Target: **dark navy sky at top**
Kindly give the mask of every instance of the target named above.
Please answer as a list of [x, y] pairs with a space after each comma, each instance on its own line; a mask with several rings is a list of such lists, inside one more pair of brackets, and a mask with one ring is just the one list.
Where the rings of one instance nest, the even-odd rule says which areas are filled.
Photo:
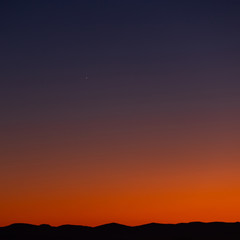
[[[240, 36], [239, 30], [240, 22], [240, 2], [235, 0], [203, 1], [153, 1], [149, 0], [139, 1], [61, 1], [1, 1], [0, 5], [1, 45], [1, 56], [0, 75], [1, 83], [0, 92], [1, 120], [5, 129], [11, 129], [22, 124], [37, 126], [36, 122], [54, 122], [73, 118], [87, 122], [90, 117], [96, 121], [104, 120], [109, 121], [109, 112], [116, 113], [116, 117], [122, 114], [127, 116], [136, 114], [136, 119], [142, 115], [160, 116], [155, 110], [161, 108], [162, 104], [167, 108], [171, 109], [171, 116], [182, 114], [190, 108], [207, 107], [210, 103], [214, 103], [214, 107], [221, 107], [223, 102], [228, 102], [228, 108], [239, 102], [239, 84]], [[86, 71], [90, 80], [85, 80]], [[193, 107], [192, 102], [198, 104]]]

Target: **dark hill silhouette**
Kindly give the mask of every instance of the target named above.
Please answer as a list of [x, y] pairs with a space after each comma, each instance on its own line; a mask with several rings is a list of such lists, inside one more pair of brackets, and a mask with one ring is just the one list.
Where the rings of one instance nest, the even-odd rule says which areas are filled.
[[240, 222], [232, 223], [214, 222], [210, 223], [192, 222], [193, 223], [165, 224], [153, 223], [132, 227], [115, 223], [111, 223], [94, 227], [75, 225], [64, 225], [57, 227], [53, 227], [47, 224], [37, 225], [18, 223], [4, 227], [0, 227], [0, 240], [16, 240], [14, 239], [22, 240], [38, 240], [42, 239], [47, 240], [51, 240], [55, 239], [60, 240], [86, 239], [90, 240], [94, 239], [113, 240], [136, 240], [134, 239], [143, 240], [153, 240], [157, 239], [170, 240], [220, 240], [240, 240]]
[[130, 229], [131, 227], [129, 226], [116, 223], [107, 223], [109, 224], [100, 225], [95, 227], [95, 231], [112, 231], [110, 232], [119, 231], [126, 231]]

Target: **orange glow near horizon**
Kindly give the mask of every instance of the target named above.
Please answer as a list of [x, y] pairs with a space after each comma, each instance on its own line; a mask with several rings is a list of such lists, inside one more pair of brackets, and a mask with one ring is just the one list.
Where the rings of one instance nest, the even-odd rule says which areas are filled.
[[[52, 225], [73, 224], [94, 226], [110, 222], [116, 222], [129, 225], [138, 225], [150, 222], [171, 223], [198, 221], [208, 222], [213, 221], [237, 221], [240, 214], [239, 202], [240, 198], [238, 176], [239, 166], [237, 152], [225, 153], [219, 149], [219, 153], [209, 155], [210, 159], [205, 155], [205, 161], [201, 161], [202, 155], [195, 155], [197, 162], [191, 162], [194, 153], [185, 156], [181, 163], [172, 164], [170, 160], [164, 164], [157, 162], [157, 157], [153, 152], [148, 165], [144, 164], [147, 160], [147, 156], [135, 153], [127, 159], [127, 154], [122, 162], [118, 159], [114, 162], [103, 165], [94, 164], [95, 166], [73, 164], [61, 163], [62, 156], [58, 155], [59, 164], [55, 166], [49, 165], [47, 162], [30, 166], [27, 172], [19, 166], [15, 167], [8, 165], [8, 174], [2, 174], [1, 178], [5, 180], [5, 184], [0, 187], [4, 193], [1, 197], [1, 227], [16, 222], [23, 222], [37, 224], [47, 223]], [[172, 161], [180, 156], [176, 153], [170, 155]], [[228, 157], [232, 158], [227, 165], [224, 161]]]
[[[24, 222], [36, 224], [48, 223], [52, 225], [72, 224], [93, 226], [111, 222], [116, 222], [129, 225], [137, 225], [150, 222], [173, 223], [195, 221], [238, 221], [237, 217], [240, 213], [240, 209], [238, 206], [240, 195], [236, 187], [229, 188], [215, 187], [214, 192], [211, 188], [196, 186], [190, 186], [181, 190], [172, 187], [171, 190], [151, 189], [131, 189], [125, 190], [118, 189], [112, 190], [110, 194], [108, 190], [91, 193], [84, 197], [81, 193], [77, 194], [68, 190], [57, 191], [48, 190], [44, 192], [45, 197], [39, 195], [34, 192], [24, 197], [15, 197], [14, 201], [7, 200], [4, 204], [4, 208], [0, 215], [5, 221], [0, 224], [5, 225], [15, 222]], [[63, 196], [62, 191], [67, 195]]]

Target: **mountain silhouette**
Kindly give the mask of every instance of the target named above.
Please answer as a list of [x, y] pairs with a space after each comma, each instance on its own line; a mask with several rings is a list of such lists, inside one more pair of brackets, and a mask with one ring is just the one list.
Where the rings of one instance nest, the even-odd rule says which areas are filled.
[[194, 222], [189, 223], [169, 224], [151, 223], [133, 227], [115, 223], [111, 223], [94, 227], [75, 225], [63, 225], [58, 227], [54, 227], [46, 224], [36, 225], [21, 223], [17, 223], [4, 227], [0, 227], [0, 240], [38, 240], [42, 239], [47, 240], [62, 240], [85, 239], [90, 240], [94, 239], [113, 240], [155, 240], [159, 239], [168, 240], [218, 240], [240, 240], [240, 222], [233, 223], [215, 222], [210, 223]]

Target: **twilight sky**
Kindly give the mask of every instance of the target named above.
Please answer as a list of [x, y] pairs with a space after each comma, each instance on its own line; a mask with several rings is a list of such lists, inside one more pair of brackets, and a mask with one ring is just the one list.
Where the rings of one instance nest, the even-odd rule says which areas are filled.
[[165, 0], [132, 0], [110, 1], [85, 0], [11, 1], [3, 0], [0, 4], [0, 114], [0, 227], [17, 221], [37, 224], [48, 223], [53, 225], [70, 224], [95, 225], [112, 222], [134, 225], [150, 222], [172, 223], [194, 221], [239, 221], [240, 211], [240, 149], [240, 67], [240, 2], [236, 0], [181, 1]]

